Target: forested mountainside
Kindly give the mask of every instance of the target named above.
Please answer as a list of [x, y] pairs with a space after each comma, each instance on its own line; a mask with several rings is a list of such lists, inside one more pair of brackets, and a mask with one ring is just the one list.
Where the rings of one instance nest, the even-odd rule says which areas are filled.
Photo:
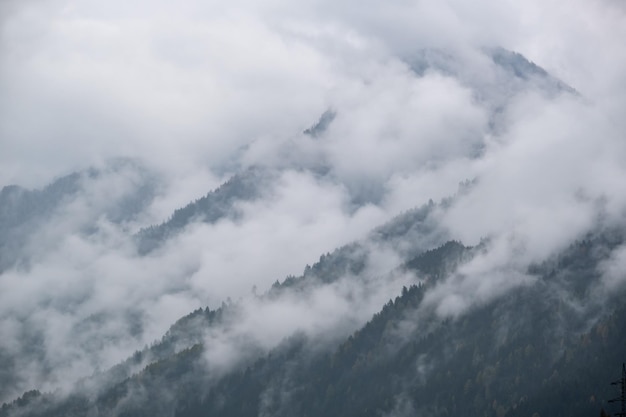
[[619, 410], [617, 381], [622, 370], [626, 390], [626, 146], [626, 47], [626, 6], [616, 0], [526, 1], [401, 0], [369, 4], [354, 0], [183, 0], [177, 1], [123, 0], [0, 0], [0, 417], [195, 417], [199, 416], [496, 417], [607, 417]]
[[[579, 166], [593, 147], [570, 150], [575, 128], [556, 134], [572, 107], [586, 116], [578, 92], [522, 55], [497, 47], [452, 52], [433, 47], [377, 64], [357, 78], [344, 74], [364, 95], [343, 92], [334, 103], [316, 103], [315, 112], [326, 109], [310, 128], [292, 124], [286, 133], [245, 132], [256, 136], [228, 154], [228, 170], [205, 155], [194, 162], [204, 166], [186, 178], [226, 182], [209, 192], [205, 182], [188, 186], [202, 196], [155, 222], [146, 212], [157, 198], [179, 202], [158, 178], [130, 160], [68, 175], [37, 191], [8, 185], [0, 194], [0, 289], [10, 289], [1, 297], [0, 396], [3, 400], [0, 417], [97, 416], [457, 416], [598, 416], [616, 394], [608, 383], [618, 378], [626, 339], [623, 266], [625, 241], [624, 202], [612, 196], [603, 176], [578, 175]], [[301, 273], [293, 276], [293, 256]], [[304, 265], [326, 249], [315, 264]], [[556, 149], [566, 162], [553, 157]], [[315, 243], [313, 257], [306, 251]]]
[[[365, 326], [337, 344], [320, 345], [298, 331], [266, 354], [252, 355], [228, 371], [207, 368], [205, 340], [200, 335], [236, 316], [237, 302], [214, 310], [200, 309], [177, 322], [161, 342], [133, 356], [107, 377], [98, 383], [82, 382], [70, 395], [30, 392], [1, 410], [3, 416], [101, 415], [134, 416], [225, 416], [294, 415], [397, 416], [420, 415], [521, 416], [536, 415], [577, 416], [597, 415], [617, 393], [609, 383], [618, 378], [626, 339], [626, 305], [623, 300], [624, 290], [604, 292], [599, 271], [613, 249], [624, 242], [622, 230], [610, 230], [574, 243], [561, 254], [531, 267], [528, 273], [534, 278], [533, 282], [492, 301], [476, 305], [460, 316], [438, 317], [431, 302], [431, 294], [459, 273], [459, 266], [480, 255], [489, 243], [471, 249], [453, 241], [413, 257], [398, 268], [415, 272], [420, 282], [403, 288], [396, 298], [384, 305]], [[280, 284], [261, 297], [276, 297], [275, 291], [289, 291], [289, 282]], [[331, 255], [310, 268], [321, 272]]]

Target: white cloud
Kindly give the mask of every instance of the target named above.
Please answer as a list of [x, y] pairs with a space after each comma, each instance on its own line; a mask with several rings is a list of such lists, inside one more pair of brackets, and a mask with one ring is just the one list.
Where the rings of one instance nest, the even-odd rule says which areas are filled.
[[[75, 378], [98, 366], [108, 366], [161, 335], [176, 318], [198, 307], [218, 304], [227, 297], [245, 297], [254, 284], [263, 291], [274, 281], [299, 272], [321, 254], [365, 235], [369, 229], [403, 210], [453, 194], [461, 181], [477, 178], [476, 184], [457, 198], [440, 219], [451, 236], [472, 245], [488, 235], [494, 243], [492, 250], [464, 267], [451, 282], [435, 289], [429, 298], [441, 315], [455, 315], [530, 281], [522, 272], [524, 264], [547, 257], [593, 226], [599, 216], [621, 222], [626, 209], [624, 158], [626, 52], [623, 47], [626, 14], [618, 2], [594, 0], [513, 2], [393, 1], [381, 5], [368, 2], [309, 0], [295, 4], [285, 1], [144, 1], [41, 0], [0, 2], [0, 185], [44, 186], [53, 177], [118, 156], [140, 158], [160, 182], [155, 200], [139, 217], [120, 226], [107, 219], [107, 211], [144, 179], [133, 176], [88, 182], [86, 192], [62, 207], [29, 244], [33, 267], [0, 274], [0, 331], [18, 337], [23, 321], [44, 332], [44, 358]], [[164, 221], [174, 209], [206, 194], [241, 166], [256, 165], [285, 168], [273, 189], [257, 201], [238, 204], [242, 217], [211, 224], [194, 224], [151, 256], [137, 259], [127, 235], [142, 225]], [[262, 314], [248, 314], [237, 333], [253, 332], [265, 349], [299, 327], [321, 333], [334, 326], [334, 317], [351, 313], [357, 322], [375, 310], [379, 299], [374, 297], [355, 313], [346, 288], [338, 287], [321, 289], [308, 300], [286, 299], [277, 304], [254, 305]], [[511, 86], [480, 48], [499, 45], [520, 51], [576, 88], [583, 96], [552, 96], [529, 91], [519, 94], [522, 80]], [[450, 73], [428, 70], [419, 78], [406, 63], [426, 47], [456, 57]], [[301, 133], [331, 107], [338, 115], [323, 135], [313, 139]], [[36, 363], [25, 367], [29, 384], [55, 385], [57, 376], [45, 376]], [[12, 353], [25, 348], [9, 336], [0, 343]], [[261, 319], [276, 323], [275, 333], [260, 328]], [[132, 337], [130, 315], [144, 328]], [[497, 107], [499, 130], [489, 130]], [[385, 270], [397, 258], [383, 255]], [[86, 227], [97, 226], [94, 234], [83, 233]]]

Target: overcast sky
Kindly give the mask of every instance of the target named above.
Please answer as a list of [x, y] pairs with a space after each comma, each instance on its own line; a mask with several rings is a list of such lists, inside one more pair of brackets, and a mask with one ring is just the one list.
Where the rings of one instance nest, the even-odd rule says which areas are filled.
[[[434, 291], [429, 299], [443, 316], [460, 314], [475, 302], [483, 302], [533, 280], [521, 272], [528, 263], [545, 258], [595, 226], [599, 218], [621, 222], [625, 211], [626, 105], [626, 7], [618, 0], [444, 1], [369, 1], [285, 0], [185, 1], [5, 0], [0, 3], [0, 185], [17, 184], [38, 189], [62, 174], [102, 164], [114, 157], [136, 158], [162, 181], [156, 200], [137, 220], [120, 226], [110, 223], [103, 215], [109, 205], [133, 190], [136, 174], [124, 172], [87, 183], [86, 191], [64, 208], [28, 247], [37, 260], [31, 269], [7, 271], [0, 276], [0, 344], [17, 355], [23, 347], [13, 342], [24, 321], [45, 331], [48, 360], [61, 371], [45, 378], [34, 364], [26, 382], [50, 388], [68, 375], [78, 377], [115, 363], [160, 336], [175, 319], [200, 306], [217, 306], [224, 298], [247, 296], [254, 284], [263, 292], [274, 281], [299, 272], [321, 254], [366, 235], [369, 230], [402, 211], [457, 193], [459, 181], [478, 179], [474, 187], [437, 219], [450, 236], [471, 245], [491, 236], [494, 250], [467, 266], [464, 277]], [[173, 210], [208, 193], [240, 168], [259, 164], [282, 169], [271, 191], [258, 201], [240, 205], [241, 219], [191, 227], [156, 256], [137, 258], [128, 241], [128, 232], [166, 219]], [[483, 52], [498, 45], [521, 53], [580, 93], [554, 95], [518, 81], [513, 85]], [[351, 311], [345, 285], [317, 293], [308, 307], [322, 317], [319, 323], [305, 322], [302, 327], [320, 332], [335, 325], [325, 318]], [[306, 308], [290, 299], [257, 309], [283, 330], [271, 337], [272, 343], [298, 326], [282, 321], [287, 311], [304, 318]], [[429, 70], [419, 77], [408, 64], [426, 50], [452, 55], [457, 74]], [[365, 321], [406, 277], [368, 300], [349, 320]], [[337, 113], [327, 131], [317, 139], [303, 134], [329, 108]], [[138, 340], [128, 340], [127, 314], [138, 314], [146, 330]], [[109, 317], [105, 325], [76, 331], [76, 325], [91, 316]], [[377, 274], [399, 261], [396, 254], [383, 253]], [[97, 223], [97, 235], [86, 237], [80, 231]], [[498, 114], [498, 130], [492, 127], [495, 108], [505, 102]], [[253, 315], [240, 328], [257, 328]], [[108, 341], [96, 346], [88, 342], [94, 338]], [[610, 283], [621, 280], [612, 272]]]

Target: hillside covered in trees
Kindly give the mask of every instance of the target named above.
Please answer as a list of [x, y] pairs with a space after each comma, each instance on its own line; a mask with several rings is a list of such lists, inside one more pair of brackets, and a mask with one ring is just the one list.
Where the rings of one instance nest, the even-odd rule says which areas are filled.
[[[432, 309], [431, 294], [456, 277], [462, 267], [488, 249], [488, 242], [472, 248], [453, 241], [418, 254], [398, 266], [398, 270], [411, 271], [420, 279], [387, 302], [364, 326], [338, 342], [319, 343], [302, 332], [295, 332], [269, 351], [250, 352], [229, 369], [212, 369], [206, 358], [211, 339], [202, 336], [214, 329], [231, 326], [241, 307], [236, 301], [215, 310], [199, 309], [178, 321], [160, 341], [107, 372], [82, 382], [69, 394], [30, 392], [2, 408], [2, 416], [102, 415], [133, 416], [225, 416], [292, 415], [397, 416], [420, 415], [521, 416], [538, 415], [577, 416], [598, 415], [602, 409], [612, 410], [607, 401], [618, 394], [609, 383], [618, 378], [626, 335], [626, 307], [623, 290], [604, 292], [599, 271], [611, 250], [623, 243], [623, 230], [608, 230], [575, 243], [559, 255], [530, 267], [528, 273], [534, 281], [506, 295], [471, 307], [461, 315], [442, 317]], [[305, 282], [328, 276], [314, 285], [328, 285], [332, 272], [354, 267], [348, 247], [322, 258], [301, 277], [287, 280], [260, 297], [275, 299], [295, 290], [303, 299], [311, 294]]]

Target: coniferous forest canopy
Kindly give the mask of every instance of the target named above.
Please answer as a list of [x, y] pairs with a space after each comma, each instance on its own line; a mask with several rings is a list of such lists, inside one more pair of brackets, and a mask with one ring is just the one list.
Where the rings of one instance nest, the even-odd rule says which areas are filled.
[[182, 1], [8, 0], [0, 3], [0, 417], [103, 416], [356, 416], [363, 417], [448, 416], [531, 417], [619, 415], [626, 349], [626, 186], [626, 7], [617, 0], [529, 1], [392, 1], [379, 4], [349, 0]]

